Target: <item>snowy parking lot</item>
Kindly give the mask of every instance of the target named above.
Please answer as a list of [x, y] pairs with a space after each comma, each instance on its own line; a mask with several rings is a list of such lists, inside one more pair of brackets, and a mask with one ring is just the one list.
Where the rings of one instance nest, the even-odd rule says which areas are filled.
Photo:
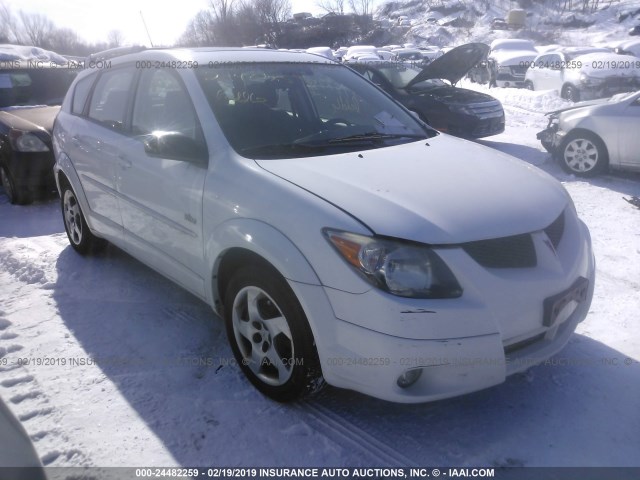
[[45, 466], [324, 466], [640, 466], [640, 211], [622, 199], [640, 195], [640, 175], [613, 173], [586, 180], [565, 174], [543, 149], [534, 135], [547, 125], [543, 112], [567, 104], [554, 93], [493, 88], [490, 93], [504, 103], [507, 121], [505, 133], [477, 141], [548, 172], [564, 184], [592, 235], [597, 264], [595, 296], [589, 315], [560, 354], [496, 387], [457, 398], [421, 405], [396, 405], [330, 387], [308, 401], [283, 406], [263, 397], [246, 380], [232, 360], [223, 325], [208, 306], [113, 246], [93, 257], [79, 257], [67, 243], [57, 198], [27, 206], [12, 206], [0, 192], [0, 396], [25, 426]]

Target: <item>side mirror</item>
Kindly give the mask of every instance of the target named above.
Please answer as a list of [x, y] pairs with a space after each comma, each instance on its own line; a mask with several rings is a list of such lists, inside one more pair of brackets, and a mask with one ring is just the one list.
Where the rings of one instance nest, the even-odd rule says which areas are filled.
[[143, 140], [144, 148], [145, 152], [151, 156], [187, 161], [199, 164], [206, 164], [208, 159], [208, 153], [206, 147], [201, 143], [179, 132], [157, 132], [145, 136]]

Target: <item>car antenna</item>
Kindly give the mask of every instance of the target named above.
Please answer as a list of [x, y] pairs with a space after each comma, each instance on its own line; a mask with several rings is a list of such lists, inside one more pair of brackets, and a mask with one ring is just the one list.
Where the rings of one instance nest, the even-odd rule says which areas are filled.
[[154, 47], [149, 31], [142, 12], [141, 10], [139, 11], [144, 27], [146, 32], [149, 39], [150, 45], [152, 48]]

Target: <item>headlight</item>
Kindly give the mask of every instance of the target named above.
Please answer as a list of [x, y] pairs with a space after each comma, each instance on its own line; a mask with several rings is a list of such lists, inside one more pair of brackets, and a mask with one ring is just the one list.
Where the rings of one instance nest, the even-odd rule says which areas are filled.
[[394, 295], [413, 298], [455, 298], [462, 295], [462, 289], [450, 270], [435, 252], [425, 245], [409, 242], [365, 236], [346, 232], [325, 229], [324, 233], [337, 252], [371, 284]]
[[10, 134], [14, 149], [20, 152], [47, 152], [50, 150], [42, 140], [32, 133], [13, 130]]

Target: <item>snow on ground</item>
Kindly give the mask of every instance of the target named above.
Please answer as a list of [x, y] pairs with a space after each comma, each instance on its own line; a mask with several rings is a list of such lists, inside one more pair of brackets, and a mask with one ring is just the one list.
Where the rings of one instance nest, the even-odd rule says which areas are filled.
[[0, 193], [0, 395], [28, 431], [45, 466], [412, 466], [640, 466], [640, 212], [621, 198], [640, 194], [640, 175], [610, 174], [586, 181], [562, 172], [534, 137], [547, 123], [542, 112], [566, 104], [555, 93], [505, 89], [489, 90], [505, 104], [508, 125], [504, 134], [477, 141], [540, 167], [564, 183], [591, 232], [598, 265], [596, 289], [591, 311], [566, 348], [551, 361], [509, 378], [504, 384], [462, 397], [421, 405], [395, 405], [343, 390], [327, 388], [315, 399], [285, 406], [265, 399], [250, 386], [233, 363], [222, 323], [207, 306], [113, 246], [93, 257], [80, 257], [68, 245], [56, 199], [24, 207], [12, 206]]

